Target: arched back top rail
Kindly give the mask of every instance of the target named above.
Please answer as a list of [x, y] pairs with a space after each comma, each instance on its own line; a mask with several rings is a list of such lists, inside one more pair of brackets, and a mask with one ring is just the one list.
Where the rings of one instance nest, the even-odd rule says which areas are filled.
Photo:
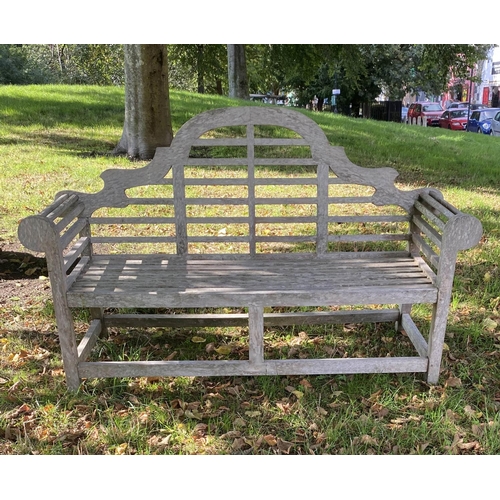
[[[247, 147], [247, 157], [238, 160], [243, 164], [258, 163], [254, 148], [260, 144], [273, 145], [292, 144], [310, 146], [311, 156], [308, 160], [310, 165], [327, 165], [340, 180], [347, 184], [359, 184], [373, 187], [375, 191], [371, 200], [374, 205], [394, 204], [409, 212], [420, 193], [432, 191], [437, 197], [443, 197], [439, 191], [426, 188], [404, 192], [394, 185], [398, 173], [395, 169], [387, 167], [369, 168], [358, 166], [351, 162], [346, 155], [343, 147], [331, 146], [326, 136], [317, 123], [299, 111], [283, 108], [270, 108], [251, 106], [244, 106], [209, 110], [194, 117], [185, 123], [178, 131], [170, 147], [158, 147], [152, 161], [144, 167], [133, 169], [110, 169], [100, 174], [105, 186], [100, 192], [92, 194], [64, 191], [57, 194], [77, 194], [85, 206], [85, 216], [89, 216], [97, 209], [103, 207], [125, 207], [129, 203], [126, 190], [135, 187], [166, 183], [165, 178], [174, 165], [182, 168], [191, 162], [190, 153], [192, 146], [210, 144], [210, 140], [200, 138], [208, 132], [226, 127], [246, 127], [246, 135], [238, 139], [231, 138], [212, 140], [213, 145], [238, 145]], [[288, 129], [299, 135], [301, 139], [269, 139], [263, 140], [255, 137], [254, 131], [257, 126], [273, 126]]]

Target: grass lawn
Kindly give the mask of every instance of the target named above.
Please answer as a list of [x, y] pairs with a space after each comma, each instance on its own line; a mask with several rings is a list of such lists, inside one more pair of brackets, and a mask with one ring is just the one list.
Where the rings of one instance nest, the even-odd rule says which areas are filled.
[[[33, 273], [29, 257], [13, 264], [25, 279], [12, 279], [8, 272], [0, 273], [0, 286], [19, 292], [0, 297], [0, 455], [38, 454], [43, 455], [207, 454], [380, 455], [500, 455], [500, 188], [500, 139], [482, 135], [349, 118], [327, 113], [308, 113], [324, 130], [332, 145], [344, 145], [348, 158], [362, 167], [391, 166], [400, 172], [399, 187], [406, 189], [429, 185], [440, 189], [451, 203], [482, 220], [485, 233], [479, 246], [459, 255], [440, 385], [428, 386], [421, 375], [285, 376], [141, 379], [112, 379], [88, 381], [76, 395], [66, 392], [50, 294], [41, 268]], [[134, 168], [146, 164], [108, 155], [120, 138], [123, 122], [123, 89], [73, 86], [0, 87], [0, 248], [15, 248], [17, 225], [21, 218], [41, 210], [61, 188], [92, 192], [103, 187], [99, 173], [111, 167]], [[265, 344], [279, 352], [294, 348], [321, 348], [322, 339], [339, 338], [363, 352], [391, 352], [399, 347], [393, 333], [379, 325], [356, 328], [311, 327], [307, 329], [267, 330]], [[191, 117], [205, 109], [243, 104], [226, 98], [171, 91], [174, 132]], [[192, 349], [196, 337], [215, 342], [221, 332], [206, 329], [174, 332], [152, 331], [136, 338], [137, 351], [176, 342], [180, 349]], [[123, 337], [115, 331], [113, 343], [101, 348], [119, 350]], [[239, 330], [223, 332], [237, 349]], [[83, 329], [86, 318], [82, 312], [75, 315], [76, 324]], [[429, 313], [423, 308], [418, 312], [424, 318]], [[28, 282], [37, 282], [29, 294]]]

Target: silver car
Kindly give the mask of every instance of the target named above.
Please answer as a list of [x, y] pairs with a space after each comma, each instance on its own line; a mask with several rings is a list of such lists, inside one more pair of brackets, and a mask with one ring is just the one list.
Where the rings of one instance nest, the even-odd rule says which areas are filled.
[[494, 137], [492, 136], [500, 137], [500, 111], [496, 113], [496, 115], [492, 118], [491, 123], [491, 136]]

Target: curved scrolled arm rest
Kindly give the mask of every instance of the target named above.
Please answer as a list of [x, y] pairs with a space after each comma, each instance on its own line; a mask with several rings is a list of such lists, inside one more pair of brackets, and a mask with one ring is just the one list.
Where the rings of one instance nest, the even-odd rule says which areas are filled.
[[446, 224], [443, 234], [443, 247], [450, 247], [457, 251], [468, 249], [478, 244], [483, 234], [483, 228], [481, 223], [476, 217], [466, 214], [460, 212], [450, 219]]
[[18, 238], [23, 245], [30, 250], [38, 252], [47, 252], [47, 250], [53, 247], [59, 236], [54, 223], [46, 217], [39, 215], [32, 215], [34, 216], [29, 216], [21, 221], [18, 227]]

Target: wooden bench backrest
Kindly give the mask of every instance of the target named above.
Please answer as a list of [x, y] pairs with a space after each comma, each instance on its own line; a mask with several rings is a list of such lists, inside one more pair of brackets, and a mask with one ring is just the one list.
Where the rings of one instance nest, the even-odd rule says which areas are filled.
[[324, 133], [315, 122], [300, 112], [291, 109], [252, 106], [211, 110], [192, 118], [178, 132], [169, 148], [158, 148], [152, 162], [143, 168], [106, 170], [101, 176], [105, 183], [103, 190], [94, 194], [76, 193], [86, 208], [80, 217], [89, 217], [93, 227], [93, 242], [123, 246], [124, 251], [131, 252], [132, 244], [154, 244], [153, 251], [179, 254], [248, 253], [303, 251], [321, 254], [334, 250], [402, 250], [409, 241], [410, 212], [418, 195], [429, 190], [401, 191], [393, 183], [398, 174], [393, 168], [365, 168], [355, 165], [346, 157], [343, 148], [330, 146]]

